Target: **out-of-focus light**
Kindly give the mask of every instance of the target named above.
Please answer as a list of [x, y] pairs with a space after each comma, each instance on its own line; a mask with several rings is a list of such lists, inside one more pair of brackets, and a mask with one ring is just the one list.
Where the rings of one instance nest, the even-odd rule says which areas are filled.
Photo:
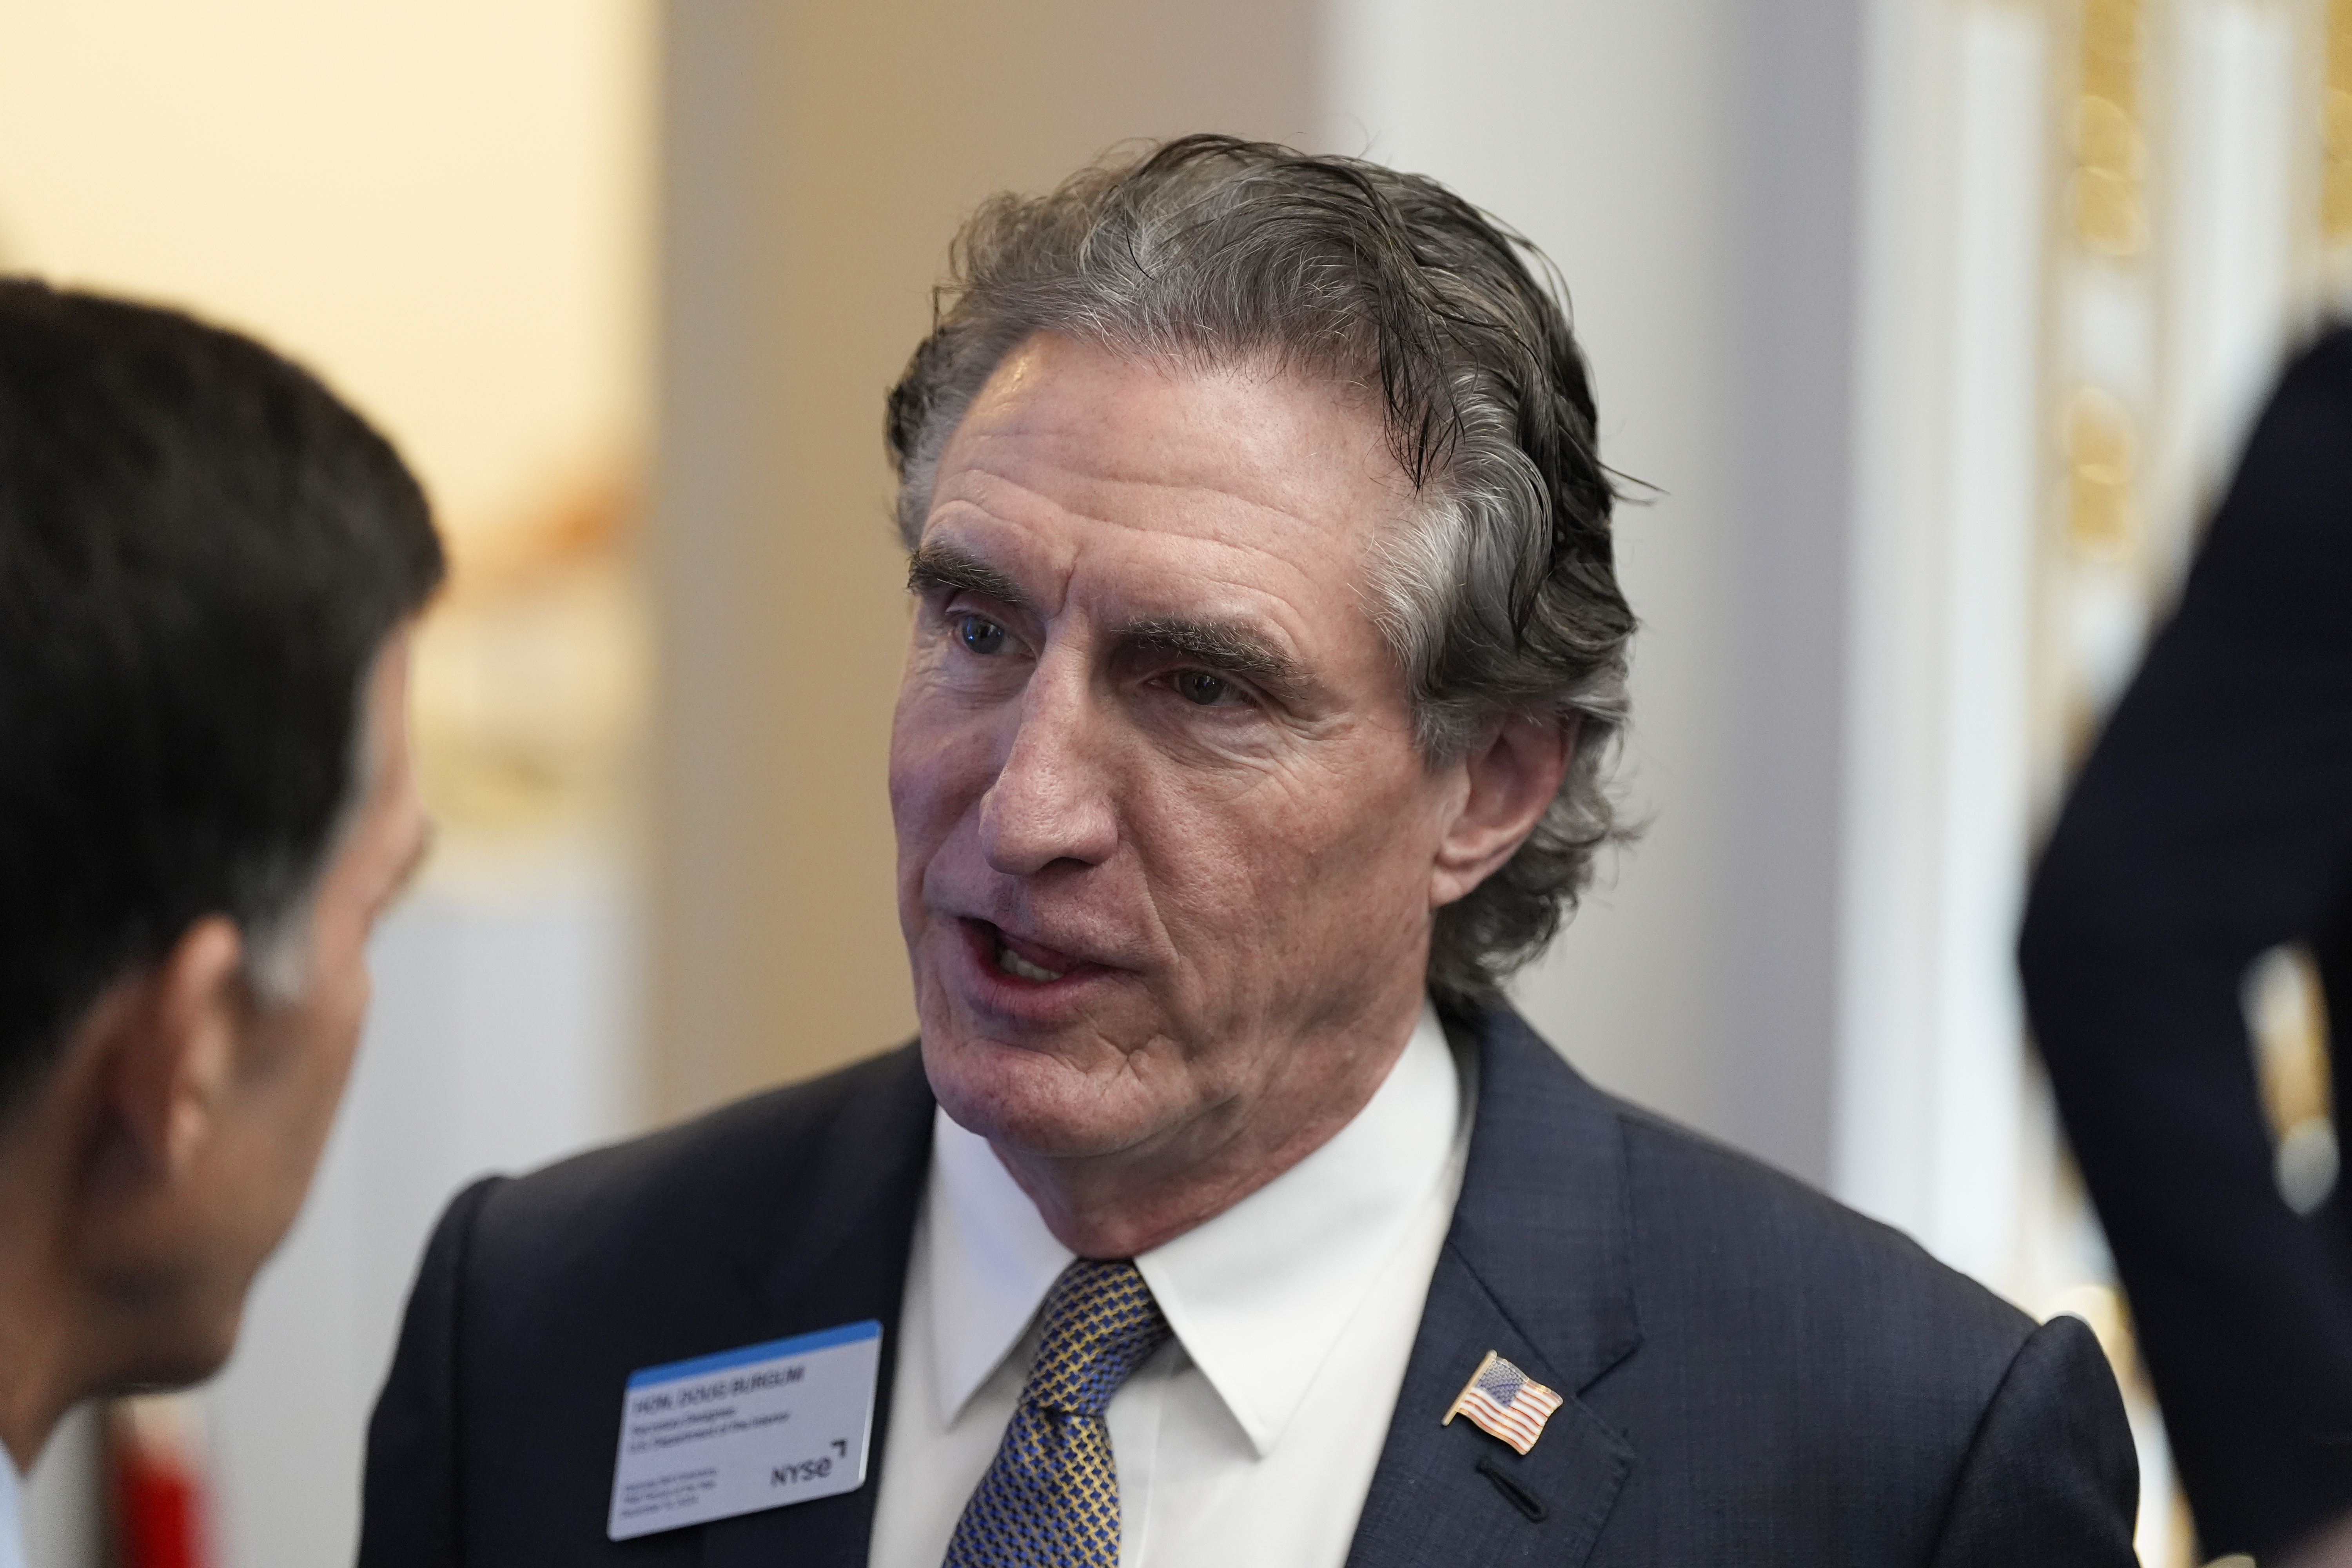
[[2328, 1197], [2338, 1177], [2339, 1155], [2332, 1116], [2327, 1017], [2316, 966], [2306, 948], [2288, 944], [2265, 952], [2247, 971], [2242, 1000], [2265, 1114], [2274, 1139], [2274, 1176], [2283, 1200], [2299, 1214], [2309, 1214]]
[[630, 559], [637, 502], [635, 488], [615, 479], [582, 486], [510, 528], [453, 534], [451, 585], [425, 619], [417, 645], [413, 718], [421, 787], [441, 829], [436, 875], [459, 864], [459, 875], [567, 839], [610, 837], [620, 829], [647, 704], [650, 634], [641, 588]]
[[2130, 413], [2117, 397], [2101, 387], [2087, 385], [2078, 388], [2067, 401], [2062, 417], [2062, 438], [2068, 467], [2068, 541], [2080, 554], [2096, 561], [2129, 560], [2139, 550], [2140, 526], [2134, 489], [2139, 443]]
[[2283, 1198], [2298, 1215], [2307, 1215], [2317, 1209], [2332, 1192], [2339, 1172], [2339, 1152], [2333, 1125], [2325, 1118], [2313, 1117], [2294, 1125], [2278, 1143], [2274, 1168], [2275, 1179]]
[[2323, 167], [2321, 191], [2321, 225], [2324, 240], [2331, 245], [2352, 241], [2352, 0], [2329, 0], [2326, 28], [2326, 89], [2322, 105]]
[[2146, 247], [2150, 235], [2145, 195], [2146, 151], [2140, 122], [2140, 75], [2143, 51], [2140, 0], [2087, 0], [2083, 11], [2078, 59], [2078, 92], [2073, 123], [2075, 165], [2069, 181], [2070, 205], [2077, 238], [2090, 250], [2115, 257], [2135, 256]]

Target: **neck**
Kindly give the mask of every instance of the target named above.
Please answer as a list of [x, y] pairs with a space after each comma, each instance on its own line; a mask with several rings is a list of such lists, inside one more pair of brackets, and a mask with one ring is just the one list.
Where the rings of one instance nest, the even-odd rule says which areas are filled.
[[1332, 1037], [1296, 1043], [1284, 1059], [1286, 1069], [1249, 1097], [1239, 1096], [1136, 1148], [1104, 1155], [1064, 1156], [1038, 1153], [991, 1141], [996, 1156], [1031, 1200], [1056, 1240], [1084, 1258], [1131, 1258], [1163, 1245], [1224, 1212], [1297, 1165], [1346, 1127], [1377, 1093], [1411, 1038], [1422, 1013], [1418, 985], [1400, 1020], [1383, 1027], [1355, 1026]]
[[64, 1281], [52, 1206], [38, 1173], [26, 1170], [27, 1151], [21, 1142], [0, 1141], [0, 1188], [14, 1199], [0, 1215], [0, 1437], [19, 1473], [28, 1473], [59, 1420], [78, 1397], [74, 1325], [82, 1316]]
[[106, 1116], [107, 1059], [77, 1034], [47, 1075], [0, 1119], [0, 1189], [9, 1199], [0, 1209], [0, 1436], [21, 1474], [29, 1471], [60, 1420], [80, 1400], [121, 1385], [136, 1367], [123, 1356], [140, 1331], [138, 1295], [105, 1289], [89, 1264], [123, 1228], [121, 1205], [107, 1197], [121, 1187], [122, 1136]]

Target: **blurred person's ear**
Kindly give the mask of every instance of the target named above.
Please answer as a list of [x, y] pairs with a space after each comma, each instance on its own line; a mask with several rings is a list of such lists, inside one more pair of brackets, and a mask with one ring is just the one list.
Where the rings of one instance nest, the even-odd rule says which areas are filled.
[[236, 1103], [255, 1016], [237, 926], [224, 915], [194, 921], [159, 959], [117, 976], [81, 1014], [45, 1070], [18, 1092], [0, 1127], [0, 1187], [10, 1198], [0, 1222], [0, 1436], [21, 1468], [29, 1468], [64, 1409], [90, 1393], [131, 1385], [182, 1383], [211, 1372], [225, 1355], [236, 1319], [207, 1258], [238, 1207], [226, 1146], [242, 1136]]
[[79, 1043], [100, 1051], [107, 1062], [105, 1108], [128, 1146], [124, 1149], [161, 1183], [184, 1179], [197, 1163], [206, 1139], [218, 1135], [223, 1100], [237, 1069], [238, 1043], [252, 1003], [243, 968], [244, 945], [235, 922], [215, 914], [194, 921], [156, 964], [123, 981], [104, 999], [86, 1021], [105, 1031], [106, 1037]]

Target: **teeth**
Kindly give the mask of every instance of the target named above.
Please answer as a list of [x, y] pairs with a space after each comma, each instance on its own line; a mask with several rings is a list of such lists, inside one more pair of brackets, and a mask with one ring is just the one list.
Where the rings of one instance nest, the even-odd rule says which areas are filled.
[[1000, 942], [997, 948], [996, 960], [999, 967], [1011, 974], [1035, 982], [1049, 982], [1062, 978], [1062, 973], [1028, 962]]

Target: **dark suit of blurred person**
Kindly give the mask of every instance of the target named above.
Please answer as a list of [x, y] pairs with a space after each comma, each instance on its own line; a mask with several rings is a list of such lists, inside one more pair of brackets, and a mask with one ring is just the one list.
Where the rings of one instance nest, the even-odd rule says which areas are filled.
[[2352, 1510], [2352, 1248], [2342, 1190], [2306, 1218], [2291, 1211], [2278, 1190], [2240, 997], [2250, 962], [2274, 944], [2304, 941], [2315, 951], [2339, 1037], [2352, 1016], [2352, 329], [2326, 334], [2290, 368], [2261, 418], [2169, 618], [2074, 785], [2034, 879], [2021, 949], [2030, 1015], [2071, 1139], [2111, 1242], [2205, 1551], [2270, 1554]]

